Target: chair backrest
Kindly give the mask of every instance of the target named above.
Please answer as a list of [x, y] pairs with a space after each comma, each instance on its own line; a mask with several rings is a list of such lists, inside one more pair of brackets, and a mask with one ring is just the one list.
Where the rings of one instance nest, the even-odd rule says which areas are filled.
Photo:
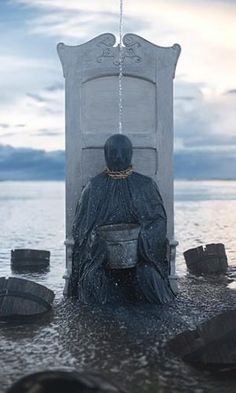
[[[62, 43], [58, 43], [58, 52], [62, 65], [65, 79], [66, 103], [66, 245], [71, 248], [71, 232], [76, 203], [79, 198], [83, 187], [89, 179], [103, 170], [105, 166], [103, 149], [106, 139], [111, 135], [118, 132], [119, 106], [119, 46], [115, 46], [116, 39], [113, 34], [107, 33], [98, 36], [84, 44], [76, 46], [68, 46]], [[131, 139], [134, 148], [133, 161], [134, 170], [151, 177], [158, 183], [167, 213], [168, 219], [168, 237], [172, 240], [174, 232], [173, 203], [173, 80], [176, 66], [180, 51], [180, 47], [177, 43], [171, 47], [163, 47], [157, 46], [134, 34], [126, 34], [123, 38], [123, 76], [122, 83], [123, 105], [123, 132]], [[70, 259], [70, 251], [67, 255], [67, 260]]]

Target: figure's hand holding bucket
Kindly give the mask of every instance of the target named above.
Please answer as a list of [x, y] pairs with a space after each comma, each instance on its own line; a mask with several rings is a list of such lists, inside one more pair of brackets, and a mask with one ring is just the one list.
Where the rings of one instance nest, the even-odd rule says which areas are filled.
[[107, 250], [107, 262], [106, 269], [127, 269], [135, 267], [138, 261], [138, 238], [140, 230], [140, 226], [137, 224], [125, 224], [113, 224], [109, 225], [101, 226], [97, 228], [98, 233], [101, 239], [105, 241], [106, 246]]

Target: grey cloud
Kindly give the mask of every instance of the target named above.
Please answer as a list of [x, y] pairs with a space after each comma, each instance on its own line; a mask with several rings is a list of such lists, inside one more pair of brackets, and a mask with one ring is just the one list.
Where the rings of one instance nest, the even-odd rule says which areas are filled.
[[230, 154], [226, 151], [222, 152], [196, 151], [189, 151], [185, 150], [175, 154], [175, 178], [190, 179], [197, 179], [201, 180], [206, 179], [236, 179], [235, 169], [236, 165], [236, 154]]
[[60, 90], [64, 90], [64, 84], [63, 84], [59, 82], [57, 83], [56, 83], [52, 85], [46, 87], [46, 90], [50, 92], [52, 92]]
[[236, 94], [236, 89], [231, 89], [227, 91], [223, 94], [227, 94], [226, 95], [228, 94], [231, 95], [232, 94]]
[[216, 151], [218, 146], [229, 146], [231, 149], [234, 145], [236, 151], [236, 136], [222, 135], [212, 133], [209, 135], [203, 135], [199, 134], [191, 137], [191, 139], [187, 139], [184, 144], [186, 148], [191, 147], [197, 147], [201, 146], [205, 147], [207, 146], [212, 147], [216, 146]]
[[[205, 1], [207, 0], [199, 0], [202, 2], [205, 4], [207, 1], [210, 2], [221, 3], [224, 5], [225, 5], [225, 3], [235, 4], [235, 0], [209, 0]], [[197, 2], [200, 1], [198, 0], [193, 0]]]
[[61, 108], [61, 110], [59, 109], [55, 109], [51, 108], [48, 106], [49, 107], [45, 107], [44, 110], [46, 112], [53, 115], [57, 114], [60, 115], [64, 112], [63, 111]]
[[[107, 12], [101, 11], [81, 10], [78, 5], [73, 9], [68, 10], [66, 9], [58, 9], [52, 8], [53, 12], [53, 18], [50, 9], [50, 5], [46, 5], [44, 13], [30, 21], [29, 25], [33, 33], [40, 34], [44, 34], [57, 37], [61, 40], [64, 40], [66, 36], [71, 38], [70, 44], [73, 44], [75, 39], [77, 45], [81, 39], [82, 40], [90, 39], [94, 36], [103, 32], [110, 31], [114, 32], [114, 25], [118, 31], [119, 17], [119, 8], [117, 8], [117, 12]], [[149, 23], [144, 21], [141, 17], [134, 17], [126, 16], [125, 23], [126, 27], [129, 31], [133, 30], [137, 32], [141, 30], [149, 27]]]
[[62, 151], [47, 152], [43, 150], [36, 150], [28, 148], [15, 148], [8, 146], [0, 145], [0, 180], [57, 180], [64, 179], [64, 152]]
[[[236, 138], [233, 136], [231, 131], [234, 126], [233, 122], [232, 107], [233, 109], [232, 101], [234, 97], [230, 98], [230, 95], [220, 97], [216, 96], [214, 101], [212, 98], [209, 100], [205, 98], [201, 91], [201, 87], [207, 87], [206, 85], [189, 83], [180, 81], [176, 84], [175, 111], [175, 135], [177, 140], [180, 144], [181, 149], [187, 147], [196, 148], [209, 146], [214, 149], [214, 145], [216, 149], [222, 145], [231, 147], [236, 145]], [[224, 131], [226, 126], [225, 121], [227, 119], [227, 130], [224, 134]], [[232, 95], [233, 90], [230, 90]], [[178, 149], [178, 144], [176, 146]]]
[[209, 133], [211, 120], [209, 114], [209, 119], [205, 113], [201, 112], [197, 105], [190, 110], [185, 109], [184, 105], [181, 105], [181, 107], [176, 107], [175, 112], [175, 133], [176, 137], [183, 138], [184, 144], [188, 143], [191, 144], [191, 142], [196, 136], [200, 134], [204, 138]]
[[[64, 151], [59, 151], [47, 152], [43, 150], [38, 150], [27, 148], [14, 148], [10, 146], [0, 145], [0, 180], [63, 180], [65, 175], [64, 167], [65, 161], [65, 155]], [[194, 179], [214, 179], [218, 178], [225, 179], [236, 179], [235, 169], [236, 163], [236, 155], [230, 154], [226, 151], [222, 152], [198, 151], [190, 151], [186, 150], [181, 152], [175, 153], [175, 178]]]
[[208, 3], [221, 3], [224, 7], [226, 3], [236, 5], [235, 0], [188, 0], [189, 2], [196, 3], [196, 4], [201, 3], [205, 5]]
[[58, 130], [49, 130], [45, 128], [41, 129], [40, 129], [36, 132], [30, 135], [35, 136], [56, 136], [61, 135], [61, 132]]
[[[6, 123], [0, 123], [0, 128], [6, 129], [10, 128], [11, 125]], [[16, 124], [11, 127], [22, 128], [26, 126], [27, 125], [23, 124]], [[4, 136], [8, 135], [6, 133], [5, 132]]]
[[[88, 22], [87, 17], [83, 20], [79, 19], [75, 19], [75, 21], [68, 25], [66, 31], [66, 35], [73, 37], [76, 41], [83, 39], [83, 42], [90, 39], [103, 32], [114, 32], [114, 25], [118, 35], [118, 14], [112, 13], [93, 13], [93, 20]], [[128, 31], [135, 31], [136, 33], [149, 27], [147, 22], [143, 20], [138, 18], [134, 18], [126, 17], [125, 25]], [[61, 25], [55, 25], [55, 35], [57, 35], [60, 28], [61, 30]], [[83, 32], [88, 30], [89, 27], [89, 34]]]
[[5, 134], [1, 135], [1, 138], [5, 138], [14, 136], [17, 134], [13, 132], [6, 132], [8, 133], [3, 133]]
[[176, 100], [188, 101], [192, 101], [196, 99], [196, 97], [188, 96], [176, 96], [175, 99]]
[[[27, 96], [31, 98], [35, 103], [41, 103], [48, 104], [44, 106], [44, 112], [55, 115], [56, 114], [60, 115], [61, 114], [63, 110], [63, 105], [61, 109], [57, 109], [55, 106], [54, 97], [45, 97], [42, 95], [34, 93], [28, 93]], [[48, 89], [47, 91], [49, 91]], [[52, 90], [51, 91], [52, 93]]]
[[39, 102], [45, 102], [46, 100], [45, 98], [38, 94], [34, 93], [27, 93], [27, 96], [33, 99], [34, 101]]

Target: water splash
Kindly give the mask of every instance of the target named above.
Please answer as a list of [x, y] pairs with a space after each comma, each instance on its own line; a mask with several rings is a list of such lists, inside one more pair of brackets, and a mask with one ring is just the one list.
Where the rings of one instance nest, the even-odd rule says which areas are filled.
[[118, 77], [119, 83], [119, 134], [122, 134], [123, 118], [123, 88], [122, 84], [123, 72], [123, 48], [122, 44], [123, 36], [123, 0], [120, 0], [120, 13], [119, 32], [119, 79]]

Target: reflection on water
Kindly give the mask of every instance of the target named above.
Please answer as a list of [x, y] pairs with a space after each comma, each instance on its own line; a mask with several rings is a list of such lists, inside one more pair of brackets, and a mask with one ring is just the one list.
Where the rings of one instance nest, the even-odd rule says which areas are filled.
[[[111, 378], [120, 386], [132, 393], [141, 391], [155, 393], [159, 390], [164, 393], [171, 392], [223, 392], [230, 393], [234, 391], [234, 382], [217, 380], [207, 373], [193, 369], [168, 352], [165, 345], [167, 338], [187, 328], [194, 328], [196, 324], [223, 310], [235, 307], [236, 291], [227, 288], [232, 286], [236, 277], [236, 270], [231, 266], [228, 278], [207, 280], [202, 278], [184, 277], [185, 265], [181, 254], [183, 250], [210, 242], [221, 242], [225, 243], [231, 265], [235, 264], [235, 255], [236, 243], [233, 235], [236, 231], [236, 182], [177, 182], [175, 187], [176, 197], [175, 211], [176, 217], [176, 238], [180, 243], [178, 252], [177, 269], [182, 276], [180, 283], [180, 294], [175, 302], [168, 306], [139, 306], [125, 305], [114, 308], [110, 307], [97, 308], [79, 305], [75, 302], [63, 298], [64, 246], [64, 184], [60, 182], [1, 182], [0, 187], [0, 200], [1, 230], [0, 237], [1, 251], [0, 275], [12, 275], [24, 277], [46, 285], [57, 293], [53, 311], [47, 315], [27, 322], [23, 321], [0, 322], [1, 351], [0, 388], [1, 392], [15, 380], [27, 373], [52, 368], [62, 368], [98, 371]], [[49, 271], [20, 274], [10, 269], [10, 249], [18, 247], [40, 248], [51, 250], [51, 264]]]
[[175, 201], [194, 201], [215, 200], [219, 201], [236, 200], [236, 182], [234, 181], [189, 181], [179, 180], [175, 182]]

